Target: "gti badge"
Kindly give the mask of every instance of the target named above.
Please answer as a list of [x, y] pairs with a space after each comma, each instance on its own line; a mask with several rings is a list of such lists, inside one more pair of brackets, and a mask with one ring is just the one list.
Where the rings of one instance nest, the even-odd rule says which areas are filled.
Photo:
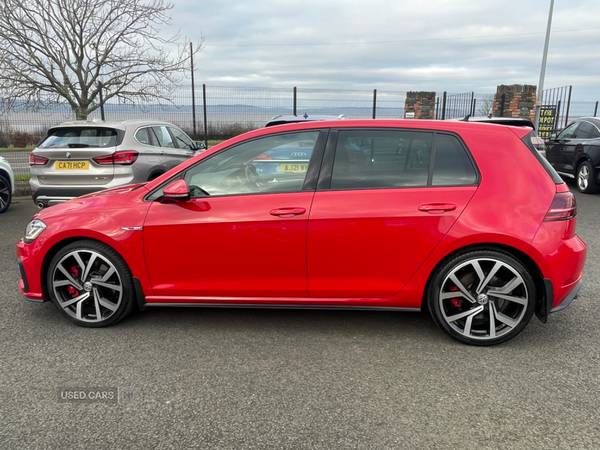
[[67, 157], [65, 158], [70, 158], [71, 157], [71, 153], [70, 152], [66, 152], [65, 156]]

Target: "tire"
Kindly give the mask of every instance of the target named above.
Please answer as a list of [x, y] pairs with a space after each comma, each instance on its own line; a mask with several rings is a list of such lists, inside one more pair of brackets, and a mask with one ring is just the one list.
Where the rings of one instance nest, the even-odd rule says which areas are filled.
[[594, 194], [600, 192], [600, 185], [596, 182], [595, 177], [595, 173], [594, 166], [588, 161], [583, 161], [577, 168], [576, 184], [579, 191], [586, 194]]
[[80, 240], [67, 245], [56, 254], [49, 265], [47, 273], [47, 286], [51, 301], [62, 314], [77, 325], [88, 327], [101, 327], [113, 324], [124, 318], [133, 308], [135, 302], [133, 284], [131, 272], [119, 254], [103, 243], [89, 240]]
[[435, 322], [451, 337], [466, 344], [484, 346], [498, 344], [509, 340], [521, 332], [529, 322], [534, 312], [536, 295], [534, 280], [525, 266], [511, 255], [495, 250], [477, 250], [460, 254], [440, 266], [434, 273], [427, 297], [429, 310]]
[[9, 179], [4, 176], [5, 175], [0, 175], [0, 213], [4, 213], [10, 205], [12, 198], [12, 187]]

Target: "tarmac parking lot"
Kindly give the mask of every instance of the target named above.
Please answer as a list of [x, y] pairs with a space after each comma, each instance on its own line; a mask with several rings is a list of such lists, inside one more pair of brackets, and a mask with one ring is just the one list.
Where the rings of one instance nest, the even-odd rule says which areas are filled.
[[597, 449], [600, 441], [600, 312], [598, 296], [600, 285], [600, 195], [582, 195], [571, 185], [578, 202], [578, 233], [589, 247], [581, 295], [567, 309], [551, 316], [545, 325], [534, 317], [522, 334], [502, 345], [484, 348], [463, 345], [446, 336], [426, 313], [341, 311], [154, 308], [131, 316], [114, 326], [100, 329], [84, 329], [65, 320], [51, 304], [31, 304], [19, 293], [15, 246], [36, 208], [29, 197], [17, 197], [0, 220], [0, 337], [2, 344], [0, 371], [0, 449], [40, 448], [49, 449], [148, 449], [153, 448], [256, 449]]

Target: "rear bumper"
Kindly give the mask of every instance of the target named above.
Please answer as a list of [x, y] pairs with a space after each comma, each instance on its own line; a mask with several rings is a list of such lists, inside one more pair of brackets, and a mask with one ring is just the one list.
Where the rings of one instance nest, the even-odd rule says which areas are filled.
[[44, 208], [46, 207], [65, 202], [74, 198], [107, 189], [106, 185], [101, 187], [93, 187], [83, 188], [77, 187], [59, 188], [55, 187], [49, 188], [44, 187], [36, 189], [32, 194], [33, 201], [37, 204], [42, 203]]
[[578, 297], [579, 292], [583, 284], [583, 280], [581, 279], [575, 283], [572, 289], [565, 299], [559, 304], [550, 310], [551, 313], [557, 312], [562, 310], [568, 307], [574, 299]]

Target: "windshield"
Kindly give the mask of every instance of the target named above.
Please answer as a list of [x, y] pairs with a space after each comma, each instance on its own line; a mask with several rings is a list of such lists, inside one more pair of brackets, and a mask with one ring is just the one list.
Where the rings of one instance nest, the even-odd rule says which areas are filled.
[[52, 129], [44, 140], [38, 146], [38, 148], [46, 149], [53, 148], [77, 148], [100, 147], [112, 147], [117, 145], [117, 130], [103, 127], [74, 127], [70, 128], [58, 128]]

